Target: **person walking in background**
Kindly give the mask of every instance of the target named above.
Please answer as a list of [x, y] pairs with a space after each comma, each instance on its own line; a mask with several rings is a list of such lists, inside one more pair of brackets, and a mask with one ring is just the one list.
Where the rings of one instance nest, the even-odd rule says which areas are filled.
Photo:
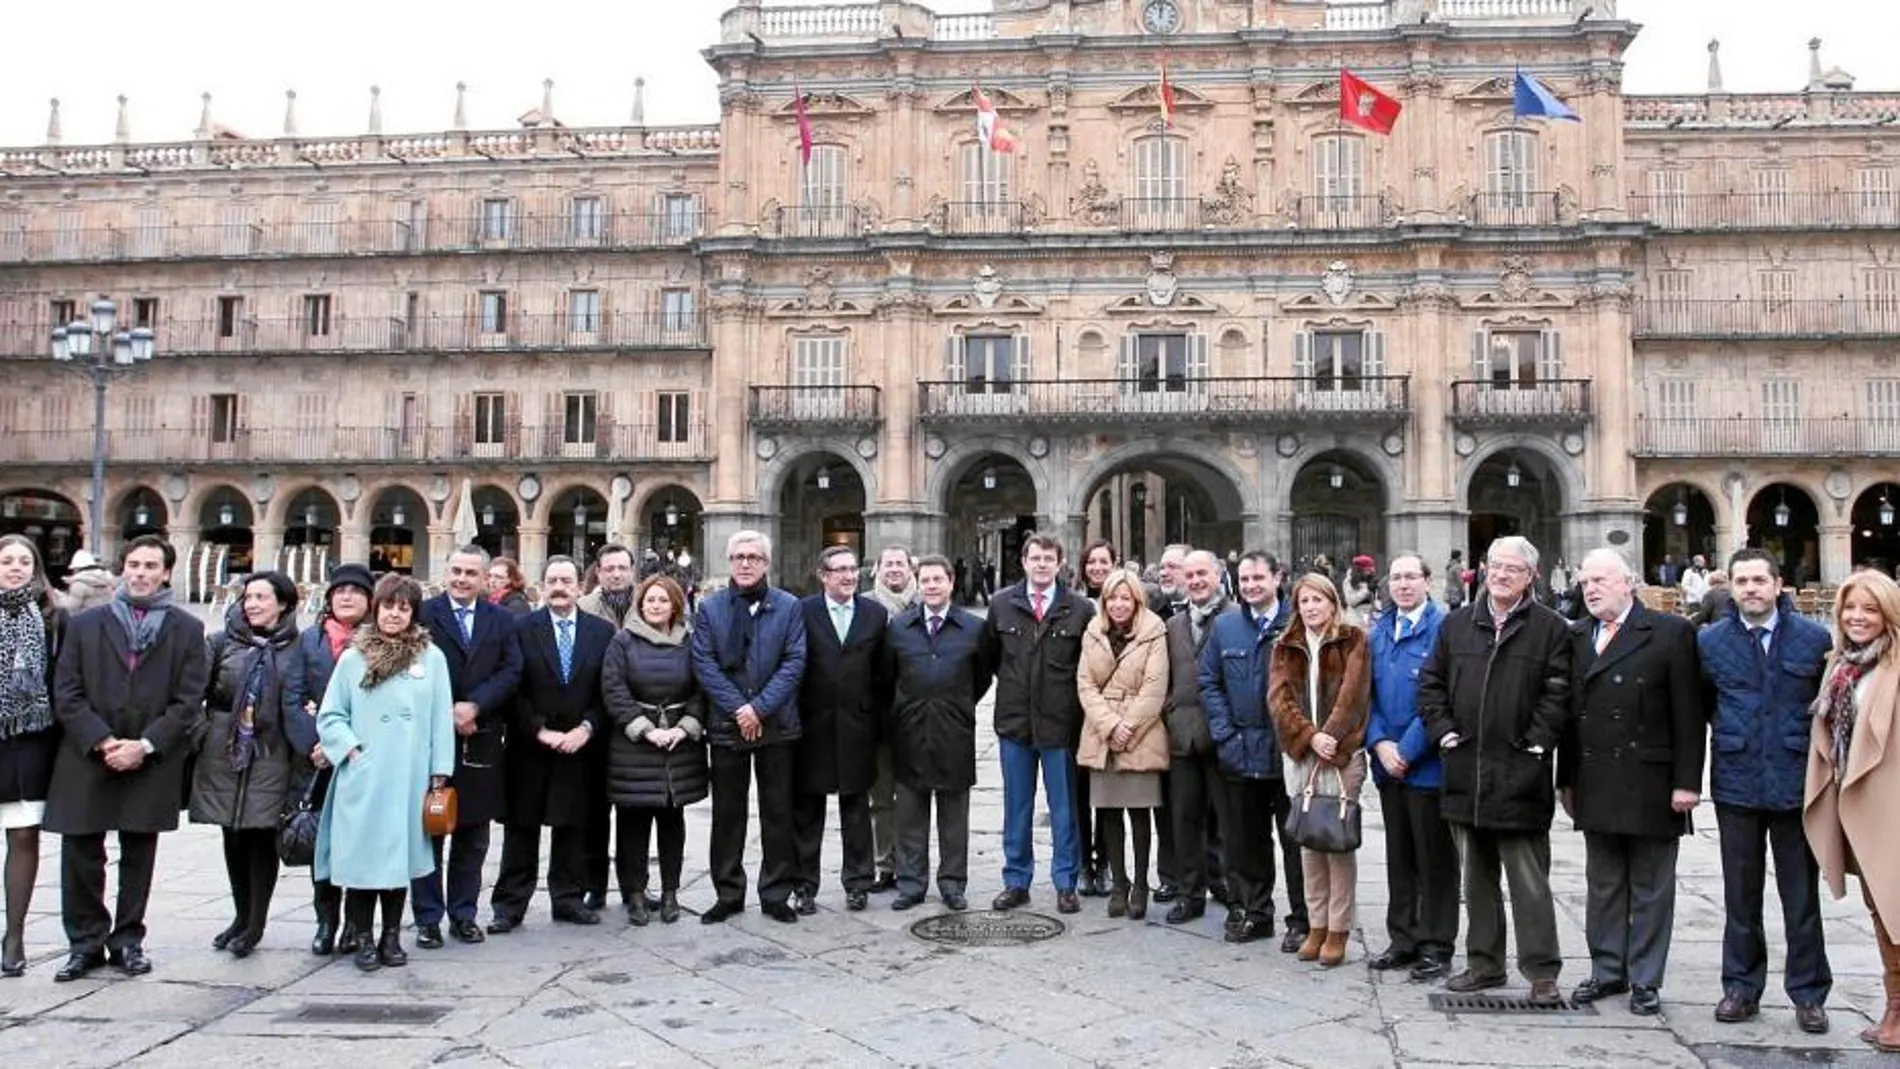
[[[75, 981], [112, 960], [125, 975], [147, 975], [153, 966], [144, 950], [145, 923], [159, 833], [176, 830], [191, 743], [201, 716], [208, 672], [203, 625], [189, 612], [173, 609], [168, 581], [177, 556], [171, 544], [149, 534], [128, 541], [120, 561], [121, 584], [112, 601], [74, 617], [56, 669], [53, 710], [63, 734], [47, 799], [43, 828], [62, 836], [62, 914], [70, 947], [69, 959], [54, 976], [55, 982]], [[106, 832], [119, 833], [119, 884], [116, 909], [109, 913], [105, 904]]]
[[[420, 621], [422, 586], [406, 576], [391, 574], [380, 579], [371, 598], [372, 623], [360, 628], [338, 661], [320, 705], [317, 728], [326, 759], [335, 770], [321, 816], [313, 865], [316, 878], [344, 889], [350, 928], [361, 934], [354, 948], [354, 963], [364, 972], [408, 963], [400, 938], [404, 905], [412, 882], [439, 868], [439, 847], [424, 834], [421, 816], [426, 791], [445, 782], [457, 761], [452, 678], [447, 657]], [[379, 939], [369, 936], [379, 902], [383, 924]]]
[[1401, 554], [1390, 561], [1386, 580], [1394, 602], [1393, 616], [1376, 621], [1370, 636], [1372, 690], [1367, 745], [1383, 811], [1388, 895], [1386, 948], [1367, 962], [1375, 972], [1409, 968], [1412, 981], [1427, 982], [1446, 976], [1458, 929], [1459, 896], [1457, 850], [1441, 814], [1442, 764], [1417, 711], [1418, 680], [1447, 614], [1430, 598], [1431, 568], [1418, 554]]
[[[1297, 800], [1308, 786], [1336, 786], [1339, 799], [1357, 801], [1366, 776], [1363, 746], [1370, 695], [1370, 674], [1366, 632], [1349, 620], [1336, 584], [1314, 574], [1297, 579], [1290, 594], [1300, 625], [1287, 627], [1272, 647], [1267, 705], [1283, 755], [1286, 790]], [[1297, 952], [1300, 959], [1329, 967], [1343, 963], [1355, 919], [1357, 851], [1326, 852], [1302, 846], [1301, 859], [1310, 931]]]
[[1900, 717], [1900, 584], [1872, 569], [1854, 573], [1839, 588], [1834, 606], [1835, 642], [1815, 704], [1804, 792], [1803, 826], [1833, 898], [1843, 898], [1847, 874], [1858, 875], [1881, 959], [1885, 1004], [1881, 1019], [1858, 1037], [1884, 1052], [1900, 1052], [1900, 949], [1892, 925], [1900, 916], [1900, 855], [1892, 831], [1893, 814], [1900, 811], [1900, 760], [1892, 743], [1896, 719]]
[[88, 609], [106, 604], [112, 600], [118, 582], [111, 571], [96, 560], [90, 552], [82, 549], [75, 552], [68, 563], [63, 604], [69, 615], [75, 615]]
[[607, 715], [602, 696], [603, 663], [617, 631], [609, 622], [578, 610], [579, 566], [571, 558], [556, 555], [545, 563], [542, 580], [543, 606], [518, 620], [513, 635], [522, 668], [506, 750], [506, 820], [500, 869], [491, 897], [490, 934], [506, 934], [521, 926], [538, 881], [542, 827], [552, 828], [546, 883], [554, 922], [598, 925], [599, 913], [588, 905], [583, 837], [599, 800], [605, 797]]
[[0, 665], [11, 666], [11, 683], [0, 695], [0, 828], [5, 828], [5, 934], [0, 940], [0, 976], [21, 977], [26, 969], [24, 930], [39, 869], [40, 829], [60, 741], [52, 701], [53, 675], [67, 631], [67, 614], [59, 605], [34, 542], [22, 535], [0, 536]]
[[489, 561], [485, 550], [471, 544], [449, 558], [447, 590], [421, 605], [420, 620], [446, 659], [454, 698], [453, 710], [458, 744], [454, 776], [458, 802], [457, 825], [452, 835], [431, 840], [439, 864], [416, 880], [413, 888], [418, 947], [435, 950], [443, 946], [441, 923], [446, 915], [452, 935], [462, 943], [480, 943], [486, 938], [477, 919], [483, 866], [489, 848], [491, 824], [502, 817], [505, 803], [504, 746], [507, 720], [522, 673], [520, 649], [514, 638], [515, 617], [481, 597]]
[[244, 578], [241, 599], [228, 613], [224, 630], [210, 637], [210, 683], [205, 702], [205, 729], [195, 764], [189, 809], [192, 822], [219, 826], [235, 916], [231, 924], [212, 939], [212, 947], [243, 959], [261, 943], [279, 873], [277, 835], [280, 816], [294, 789], [307, 781], [308, 756], [292, 742], [291, 726], [305, 715], [296, 612], [299, 598], [294, 581], [280, 572], [257, 572]]
[[1660, 1012], [1660, 995], [1672, 935], [1679, 837], [1692, 831], [1690, 815], [1699, 801], [1705, 749], [1705, 727], [1694, 625], [1680, 615], [1656, 613], [1635, 602], [1636, 570], [1618, 551], [1605, 547], [1586, 553], [1577, 572], [1590, 620], [1573, 625], [1571, 715], [1558, 752], [1557, 779], [1561, 800], [1586, 842], [1586, 938], [1592, 956], [1592, 975], [1578, 986], [1573, 1000], [1585, 1004], [1628, 991], [1630, 1012], [1650, 1017]]
[[[880, 735], [877, 747], [877, 776], [869, 795], [874, 853], [877, 874], [870, 888], [873, 893], [895, 890], [895, 794], [889, 738]], [[871, 596], [885, 609], [888, 619], [893, 620], [914, 604], [918, 597], [912, 558], [907, 548], [901, 545], [887, 545], [880, 554]]]
[[[294, 791], [307, 791], [319, 809], [327, 796], [334, 770], [322, 752], [315, 719], [338, 659], [349, 648], [358, 627], [366, 621], [375, 582], [366, 566], [347, 562], [333, 568], [323, 599], [323, 607], [314, 625], [300, 634], [297, 668], [301, 673], [300, 688], [304, 701], [300, 716], [287, 719], [284, 732], [295, 750], [308, 761], [316, 783], [292, 787]], [[318, 924], [310, 946], [312, 954], [324, 957], [336, 952], [353, 953], [359, 932], [346, 927], [340, 931], [343, 892], [334, 884], [318, 877], [312, 865], [313, 905]]]
[[526, 580], [517, 562], [507, 557], [496, 557], [490, 562], [487, 574], [487, 595], [490, 602], [507, 610], [517, 617], [524, 616], [533, 611], [535, 607], [525, 592]]
[[[1077, 681], [1084, 719], [1077, 759], [1089, 772], [1092, 794], [1101, 816], [1105, 852], [1114, 878], [1106, 915], [1141, 920], [1146, 916], [1148, 864], [1152, 845], [1151, 811], [1162, 809], [1164, 796], [1161, 774], [1169, 764], [1168, 737], [1162, 715], [1168, 692], [1169, 671], [1166, 624], [1146, 607], [1141, 581], [1135, 573], [1119, 569], [1106, 578], [1097, 608], [1084, 633]], [[1124, 850], [1124, 812], [1132, 830], [1135, 863], [1130, 870]]]
[[1210, 551], [1198, 550], [1190, 554], [1183, 566], [1183, 581], [1188, 597], [1188, 608], [1166, 621], [1170, 684], [1163, 715], [1169, 743], [1169, 770], [1166, 782], [1166, 815], [1173, 829], [1177, 868], [1181, 879], [1178, 896], [1164, 919], [1170, 924], [1181, 924], [1203, 917], [1209, 893], [1224, 904], [1229, 900], [1221, 854], [1223, 836], [1230, 823], [1220, 765], [1202, 702], [1199, 683], [1200, 659], [1212, 633], [1214, 620], [1229, 609], [1229, 601], [1221, 592], [1221, 565]]
[[1710, 783], [1721, 847], [1726, 916], [1722, 957], [1722, 996], [1714, 1012], [1717, 1022], [1737, 1023], [1756, 1017], [1767, 976], [1768, 948], [1762, 919], [1768, 855], [1772, 852], [1786, 945], [1783, 987], [1794, 1006], [1797, 1025], [1805, 1032], [1821, 1035], [1830, 1029], [1825, 1006], [1832, 984], [1821, 914], [1817, 863], [1802, 827], [1802, 806], [1812, 712], [1832, 640], [1826, 628], [1797, 614], [1792, 595], [1781, 590], [1779, 563], [1772, 554], [1753, 548], [1736, 551], [1728, 562], [1734, 608], [1709, 622], [1697, 637], [1711, 723]]
[[898, 889], [891, 909], [904, 912], [923, 903], [930, 876], [929, 832], [934, 804], [939, 858], [936, 884], [945, 907], [953, 911], [967, 910], [969, 811], [970, 790], [976, 782], [976, 707], [992, 681], [994, 666], [987, 658], [981, 620], [952, 602], [955, 580], [950, 562], [942, 556], [926, 556], [916, 563], [920, 602], [892, 620], [886, 646], [884, 675], [893, 689], [887, 717], [897, 795]]
[[638, 585], [635, 600], [640, 615], [615, 637], [606, 658], [601, 687], [613, 725], [608, 758], [608, 794], [617, 811], [618, 833], [614, 851], [622, 900], [629, 924], [645, 927], [650, 921], [647, 887], [650, 844], [657, 827], [662, 892], [657, 907], [663, 923], [675, 923], [681, 914], [678, 898], [686, 836], [684, 808], [705, 799], [709, 792], [704, 699], [693, 671], [684, 593], [672, 578], [663, 574], [649, 577]]

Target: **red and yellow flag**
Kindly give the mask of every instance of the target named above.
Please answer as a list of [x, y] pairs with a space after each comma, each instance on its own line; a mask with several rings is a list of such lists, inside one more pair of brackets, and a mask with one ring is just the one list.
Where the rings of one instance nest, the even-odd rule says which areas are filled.
[[1174, 90], [1168, 78], [1165, 56], [1163, 56], [1160, 67], [1159, 90], [1158, 95], [1163, 123], [1165, 128], [1172, 129], [1175, 106], [1175, 99]]
[[1014, 134], [1002, 126], [993, 101], [982, 91], [979, 84], [973, 83], [973, 98], [977, 111], [977, 127], [979, 140], [991, 150], [998, 153], [1013, 153], [1019, 144]]
[[801, 162], [808, 167], [812, 157], [814, 139], [812, 125], [807, 111], [805, 97], [795, 76], [794, 85], [794, 107], [800, 145]]

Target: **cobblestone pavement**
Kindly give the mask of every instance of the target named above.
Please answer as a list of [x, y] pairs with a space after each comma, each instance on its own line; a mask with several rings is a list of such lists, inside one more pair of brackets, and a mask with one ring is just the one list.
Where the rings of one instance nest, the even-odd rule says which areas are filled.
[[[312, 924], [306, 870], [286, 872], [262, 949], [244, 961], [210, 950], [208, 941], [230, 918], [218, 832], [196, 826], [162, 838], [148, 945], [157, 969], [137, 981], [107, 973], [65, 986], [51, 982], [64, 953], [58, 916], [57, 839], [48, 835], [28, 941], [32, 967], [24, 979], [0, 981], [0, 1056], [10, 1066], [142, 1066], [203, 1068], [367, 1058], [377, 1065], [530, 1066], [881, 1065], [1030, 1066], [1128, 1065], [1361, 1067], [1479, 1065], [1555, 1067], [1890, 1065], [1854, 1039], [1881, 1001], [1874, 937], [1858, 897], [1824, 906], [1835, 976], [1832, 1034], [1815, 1038], [1796, 1031], [1774, 967], [1760, 1019], [1740, 1026], [1716, 1024], [1722, 909], [1718, 853], [1708, 807], [1682, 853], [1674, 949], [1661, 1018], [1634, 1018], [1617, 999], [1590, 1016], [1452, 1016], [1429, 1007], [1430, 987], [1370, 973], [1363, 959], [1383, 946], [1384, 876], [1376, 796], [1368, 795], [1367, 847], [1361, 855], [1359, 925], [1346, 966], [1325, 972], [1277, 951], [1277, 940], [1237, 948], [1221, 942], [1221, 910], [1183, 928], [1105, 918], [1103, 899], [1087, 900], [1061, 936], [1028, 946], [955, 949], [923, 942], [906, 929], [939, 906], [897, 915], [879, 895], [866, 913], [848, 913], [835, 881], [820, 890], [820, 914], [783, 926], [750, 909], [728, 924], [625, 927], [615, 909], [597, 929], [551, 924], [541, 897], [523, 930], [476, 946], [412, 952], [410, 966], [362, 976], [347, 960], [316, 959], [306, 951]], [[1000, 889], [1001, 795], [993, 736], [985, 738], [972, 814], [972, 902], [981, 906]], [[1560, 816], [1553, 851], [1568, 988], [1584, 977], [1582, 841]], [[704, 875], [708, 806], [691, 810], [685, 905], [703, 909], [713, 898]], [[1030, 910], [1057, 918], [1044, 869]], [[1771, 946], [1781, 937], [1771, 881], [1767, 914]], [[836, 872], [836, 829], [828, 842], [827, 880]], [[1047, 829], [1039, 829], [1039, 860], [1047, 857]]]

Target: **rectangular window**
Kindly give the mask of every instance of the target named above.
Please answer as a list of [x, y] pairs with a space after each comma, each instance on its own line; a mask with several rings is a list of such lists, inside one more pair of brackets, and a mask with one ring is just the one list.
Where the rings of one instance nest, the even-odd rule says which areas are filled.
[[1330, 135], [1314, 138], [1314, 189], [1320, 212], [1330, 215], [1353, 212], [1358, 206], [1363, 190], [1363, 138], [1345, 135]]
[[505, 198], [490, 198], [482, 200], [481, 229], [482, 240], [486, 242], [511, 240], [513, 234], [514, 214], [512, 201]]
[[76, 209], [63, 209], [56, 215], [55, 238], [55, 259], [76, 259], [80, 254], [83, 234], [81, 213]]
[[217, 299], [217, 325], [218, 337], [227, 339], [236, 337], [243, 312], [243, 298], [236, 296], [222, 296]]
[[1660, 270], [1654, 274], [1654, 305], [1665, 327], [1678, 326], [1689, 311], [1691, 273], [1686, 270]]
[[124, 400], [125, 421], [124, 426], [127, 434], [151, 434], [157, 427], [157, 397], [149, 393], [137, 393], [126, 396]]
[[1135, 366], [1131, 369], [1123, 368], [1124, 393], [1130, 388], [1139, 393], [1166, 392], [1182, 392], [1188, 389], [1189, 369], [1187, 334], [1142, 334], [1137, 336], [1135, 346]]
[[804, 336], [795, 338], [792, 365], [793, 405], [794, 415], [800, 418], [823, 419], [842, 413], [846, 404], [845, 391], [841, 388], [846, 384], [845, 349], [846, 338], [840, 336]]
[[427, 201], [416, 199], [398, 204], [395, 225], [396, 250], [406, 252], [419, 251], [427, 246]]
[[1656, 381], [1657, 417], [1668, 420], [1686, 420], [1698, 418], [1701, 414], [1697, 401], [1697, 381], [1691, 378], [1664, 378]]
[[690, 438], [689, 418], [690, 410], [690, 394], [686, 392], [661, 392], [657, 394], [658, 441], [664, 443], [687, 443]]
[[1342, 391], [1357, 390], [1363, 386], [1365, 337], [1363, 331], [1321, 331], [1313, 334], [1313, 375], [1315, 388], [1322, 391], [1338, 390]]
[[1134, 200], [1122, 221], [1123, 228], [1142, 230], [1168, 230], [1185, 229], [1197, 221], [1190, 218], [1187, 195], [1186, 148], [1184, 139], [1168, 136], [1154, 136], [1138, 140], [1134, 147]]
[[685, 241], [697, 236], [699, 231], [699, 212], [696, 197], [690, 194], [667, 194], [662, 199], [661, 237], [667, 241]]
[[330, 335], [331, 327], [332, 299], [330, 295], [306, 295], [303, 299], [303, 323], [305, 337], [323, 337]]
[[1893, 174], [1893, 169], [1886, 167], [1865, 167], [1855, 171], [1855, 208], [1863, 224], [1893, 225], [1897, 218]]
[[146, 206], [138, 208], [130, 251], [133, 257], [150, 258], [164, 255], [165, 220], [164, 209], [156, 206]]
[[1003, 207], [1010, 199], [1010, 155], [994, 152], [982, 143], [969, 143], [960, 148], [961, 201], [972, 209]]
[[479, 296], [480, 331], [484, 334], [502, 334], [507, 330], [507, 295], [502, 291], [482, 291]]
[[331, 395], [327, 393], [307, 392], [295, 395], [294, 427], [297, 431], [304, 434], [320, 431], [334, 425], [331, 415]]
[[1753, 177], [1754, 199], [1752, 221], [1756, 226], [1786, 226], [1791, 221], [1790, 188], [1789, 173], [1785, 168], [1755, 170]]
[[1485, 136], [1486, 188], [1488, 206], [1508, 210], [1520, 210], [1528, 207], [1538, 184], [1536, 135], [1523, 131], [1499, 131]]
[[845, 236], [848, 230], [847, 157], [844, 147], [836, 145], [818, 145], [813, 147], [811, 161], [804, 169], [801, 185], [800, 214], [792, 233], [801, 236]]
[[55, 326], [68, 326], [76, 320], [77, 312], [75, 301], [68, 299], [57, 299], [50, 302], [51, 323]]
[[1792, 314], [1794, 303], [1794, 292], [1795, 274], [1792, 270], [1776, 269], [1759, 272], [1756, 276], [1756, 299], [1763, 313], [1772, 316], [1787, 316]]
[[422, 439], [422, 407], [420, 394], [412, 392], [403, 392], [398, 399], [398, 446], [406, 451], [412, 449]]
[[964, 392], [968, 394], [1011, 393], [1015, 388], [1016, 337], [1009, 335], [970, 334], [963, 339], [964, 370]]
[[[1900, 378], [1878, 378], [1867, 380], [1865, 387], [1865, 416], [1857, 440], [1858, 450], [1864, 454], [1890, 455], [1900, 450]], [[1892, 504], [1900, 505], [1899, 499]]]
[[1681, 227], [1688, 223], [1688, 194], [1687, 171], [1678, 169], [1651, 170], [1647, 177], [1649, 194], [1648, 215], [1652, 221], [1665, 228]]
[[230, 444], [237, 441], [239, 433], [239, 396], [235, 394], [215, 394], [210, 397], [209, 416], [209, 439], [212, 444]]
[[668, 333], [690, 332], [696, 328], [694, 292], [690, 289], [678, 288], [670, 288], [661, 290], [661, 330]]
[[159, 298], [135, 298], [133, 302], [131, 327], [136, 328], [156, 329], [159, 310]]
[[1801, 381], [1793, 378], [1766, 379], [1762, 382], [1761, 405], [1762, 418], [1772, 421], [1797, 421], [1801, 415]]
[[68, 432], [72, 425], [72, 414], [71, 393], [43, 394], [40, 399], [40, 409], [41, 429], [46, 432], [61, 433]]
[[324, 254], [339, 252], [341, 245], [341, 230], [339, 204], [332, 202], [306, 203], [303, 231], [302, 252]]
[[576, 244], [593, 244], [601, 240], [605, 230], [605, 209], [603, 199], [597, 196], [573, 197], [570, 209], [570, 237]]
[[251, 222], [247, 206], [240, 203], [226, 204], [220, 211], [220, 250], [223, 255], [249, 255], [253, 250], [253, 238], [255, 230]]
[[1862, 321], [1857, 325], [1864, 332], [1892, 333], [1900, 324], [1900, 271], [1892, 268], [1875, 268], [1863, 273], [1860, 313]]
[[474, 415], [473, 442], [479, 446], [500, 446], [506, 441], [506, 412], [505, 395], [501, 393], [479, 393], [474, 395]]
[[1534, 389], [1545, 375], [1543, 334], [1535, 331], [1494, 331], [1489, 334], [1487, 353], [1487, 380], [1493, 389]]
[[569, 445], [592, 445], [596, 442], [598, 402], [598, 394], [591, 392], [566, 393], [563, 398], [563, 443]]
[[600, 292], [595, 290], [575, 290], [569, 292], [569, 332], [590, 334], [599, 332], [601, 326], [600, 303]]

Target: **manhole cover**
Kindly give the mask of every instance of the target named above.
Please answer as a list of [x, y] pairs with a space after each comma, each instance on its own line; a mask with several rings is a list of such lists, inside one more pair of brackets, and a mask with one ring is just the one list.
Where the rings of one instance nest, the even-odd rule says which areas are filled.
[[1431, 1008], [1445, 1013], [1466, 1014], [1517, 1014], [1549, 1016], [1597, 1015], [1593, 1004], [1576, 1004], [1567, 999], [1557, 1004], [1534, 1003], [1525, 995], [1500, 995], [1433, 993], [1428, 997]]
[[910, 933], [919, 939], [945, 945], [963, 947], [993, 947], [1026, 945], [1047, 940], [1062, 935], [1066, 928], [1061, 921], [1039, 914], [1016, 911], [992, 912], [948, 913], [919, 920], [909, 927]]
[[306, 1003], [298, 1010], [281, 1019], [308, 1023], [354, 1025], [428, 1025], [438, 1022], [452, 1011], [452, 1007], [443, 1005], [411, 1004], [402, 1005], [359, 1003]]

